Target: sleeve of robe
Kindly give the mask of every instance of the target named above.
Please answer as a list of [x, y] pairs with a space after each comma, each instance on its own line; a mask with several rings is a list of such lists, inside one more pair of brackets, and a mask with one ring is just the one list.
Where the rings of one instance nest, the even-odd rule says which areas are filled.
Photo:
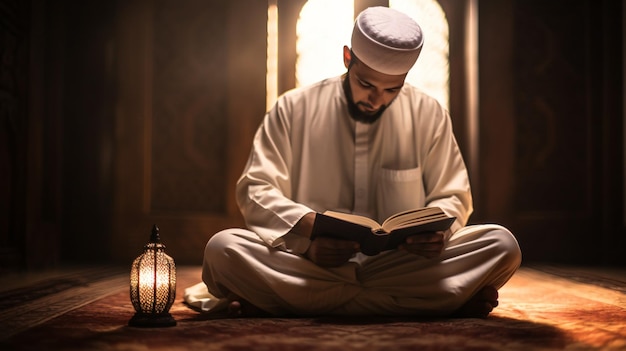
[[314, 212], [311, 208], [291, 200], [292, 190], [290, 171], [292, 160], [289, 114], [286, 110], [288, 105], [279, 100], [275, 107], [267, 113], [254, 138], [250, 156], [244, 171], [237, 184], [236, 191], [236, 197], [238, 205], [249, 229], [255, 232], [267, 244], [287, 251], [300, 254], [306, 251], [310, 243], [309, 239], [290, 233], [294, 225], [307, 213]]
[[453, 132], [452, 124], [449, 113], [439, 106], [434, 109], [439, 117], [433, 120], [438, 121], [433, 127], [429, 142], [430, 147], [426, 149], [422, 159], [423, 178], [426, 196], [425, 202], [426, 206], [438, 206], [449, 215], [457, 218], [451, 229], [452, 233], [466, 225], [473, 210], [472, 198], [468, 174], [464, 161]]

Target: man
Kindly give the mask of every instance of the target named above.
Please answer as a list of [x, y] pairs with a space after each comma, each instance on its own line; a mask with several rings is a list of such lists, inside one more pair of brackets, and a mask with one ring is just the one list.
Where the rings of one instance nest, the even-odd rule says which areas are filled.
[[[350, 48], [344, 46], [343, 59], [348, 73], [282, 95], [266, 115], [255, 136], [249, 160], [237, 185], [236, 198], [249, 229], [228, 229], [213, 235], [205, 248], [203, 279], [210, 293], [204, 301], [216, 301], [236, 315], [389, 315], [486, 317], [498, 303], [497, 289], [506, 283], [520, 265], [521, 255], [516, 240], [508, 230], [498, 225], [465, 226], [472, 211], [472, 201], [466, 168], [454, 137], [448, 112], [435, 101], [405, 82], [406, 75], [419, 56], [424, 41], [418, 24], [402, 13], [385, 7], [371, 7], [362, 12], [355, 22]], [[449, 231], [417, 234], [409, 237], [399, 248], [368, 257], [360, 252], [358, 243], [322, 237], [310, 238], [317, 214], [328, 210], [347, 211], [382, 220], [394, 213], [423, 206], [436, 206], [457, 219]], [[187, 301], [200, 301], [187, 292]]]

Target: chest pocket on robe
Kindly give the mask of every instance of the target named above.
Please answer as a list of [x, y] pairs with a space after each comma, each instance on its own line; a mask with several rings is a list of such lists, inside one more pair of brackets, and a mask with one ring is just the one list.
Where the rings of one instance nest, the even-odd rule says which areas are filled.
[[416, 168], [400, 170], [385, 169], [381, 169], [377, 186], [377, 211], [381, 221], [395, 213], [424, 206], [425, 197], [421, 169], [422, 168]]

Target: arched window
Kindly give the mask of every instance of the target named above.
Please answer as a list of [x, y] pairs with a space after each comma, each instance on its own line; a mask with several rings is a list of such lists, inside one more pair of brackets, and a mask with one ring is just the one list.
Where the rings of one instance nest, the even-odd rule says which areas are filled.
[[[422, 28], [425, 36], [424, 48], [416, 64], [407, 76], [407, 81], [439, 100], [451, 113], [457, 139], [466, 159], [475, 191], [480, 192], [479, 173], [479, 151], [478, 94], [478, 0], [412, 0], [362, 1], [358, 3], [388, 3], [389, 7], [397, 9], [415, 18]], [[355, 0], [268, 0], [270, 14], [268, 24], [267, 109], [271, 108], [278, 94], [291, 88], [304, 85], [345, 72], [341, 54], [343, 45], [349, 45], [353, 23]], [[456, 36], [452, 47], [449, 40], [452, 34]], [[451, 71], [454, 75], [451, 80]]]
[[409, 15], [420, 25], [424, 34], [424, 46], [416, 64], [409, 72], [406, 81], [420, 88], [430, 95], [434, 97], [445, 107], [449, 108], [449, 47], [448, 24], [444, 12], [436, 0], [389, 0], [389, 7], [396, 9]]
[[[344, 73], [345, 69], [342, 59], [342, 47], [349, 44], [355, 14], [353, 1], [321, 0], [308, 0], [303, 6], [297, 23], [296, 62], [296, 86], [304, 86], [326, 78]], [[389, 7], [397, 9], [414, 18], [421, 26], [425, 36], [425, 44], [419, 59], [407, 77], [407, 81], [439, 100], [441, 104], [447, 108], [449, 104], [449, 63], [448, 26], [445, 14], [436, 0], [389, 0]], [[272, 28], [276, 28], [275, 24], [268, 23], [268, 45], [271, 41]], [[268, 107], [275, 99], [268, 87]], [[268, 74], [270, 66], [276, 60], [268, 55]], [[268, 75], [268, 85], [276, 79]]]

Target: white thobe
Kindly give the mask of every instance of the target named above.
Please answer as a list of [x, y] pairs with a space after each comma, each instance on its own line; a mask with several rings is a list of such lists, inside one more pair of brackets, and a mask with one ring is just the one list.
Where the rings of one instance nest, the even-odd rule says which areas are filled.
[[[248, 228], [222, 231], [213, 237], [206, 246], [203, 279], [213, 295], [220, 296], [219, 284], [266, 311], [276, 313], [316, 314], [321, 313], [354, 314], [438, 314], [451, 312], [485, 284], [500, 286], [508, 280], [519, 264], [519, 249], [512, 235], [501, 226], [465, 226], [472, 211], [472, 201], [466, 168], [454, 137], [450, 117], [436, 100], [406, 84], [378, 121], [372, 124], [356, 122], [349, 116], [340, 76], [284, 94], [266, 115], [255, 136], [249, 160], [237, 185], [236, 198]], [[333, 210], [362, 214], [380, 221], [397, 212], [425, 206], [437, 206], [456, 219], [442, 257], [430, 260], [395, 250], [369, 257], [360, 254], [344, 266], [330, 269], [319, 267], [300, 255], [307, 250], [310, 240], [289, 232], [306, 213]]]

